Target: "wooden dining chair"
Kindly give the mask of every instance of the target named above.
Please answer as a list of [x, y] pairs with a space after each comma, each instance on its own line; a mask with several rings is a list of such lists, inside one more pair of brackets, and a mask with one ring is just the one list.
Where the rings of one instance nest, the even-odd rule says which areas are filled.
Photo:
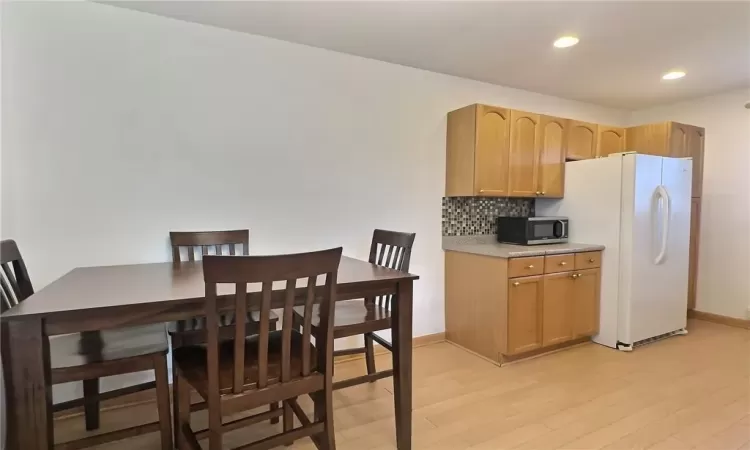
[[[334, 351], [334, 357], [365, 353], [367, 375], [351, 378], [334, 383], [334, 390], [381, 379], [393, 375], [393, 369], [376, 372], [374, 353], [374, 341], [392, 352], [392, 344], [379, 336], [374, 332], [391, 329], [391, 306], [396, 294], [390, 294], [366, 299], [337, 302], [335, 306], [334, 339], [343, 338], [362, 334], [364, 338], [364, 347], [345, 349]], [[369, 257], [370, 263], [396, 270], [408, 272], [415, 234], [375, 229], [372, 238]], [[295, 310], [294, 322], [297, 328], [302, 327], [306, 310], [304, 306], [297, 306]], [[314, 306], [312, 325], [314, 329], [321, 323], [317, 306]]]
[[[166, 357], [169, 346], [164, 324], [158, 324], [54, 336], [49, 339], [49, 349], [52, 385], [77, 381], [83, 381], [83, 399], [53, 405], [53, 411], [63, 411], [83, 405], [87, 431], [99, 428], [99, 405], [100, 401], [156, 387], [159, 421], [91, 436], [81, 439], [55, 445], [55, 449], [70, 450], [85, 448], [160, 430], [162, 450], [172, 450], [172, 438], [170, 414], [169, 386]], [[0, 313], [21, 303], [34, 292], [23, 258], [15, 241], [3, 239], [0, 243], [0, 265], [2, 269], [0, 276]], [[103, 393], [99, 393], [99, 377], [118, 375], [153, 370], [156, 381]], [[6, 372], [14, 362], [3, 357], [3, 367]]]
[[[172, 249], [172, 258], [174, 263], [196, 260], [196, 253], [201, 257], [208, 254], [233, 256], [240, 252], [246, 257], [249, 253], [249, 229], [217, 231], [170, 232], [170, 241]], [[173, 348], [189, 345], [198, 345], [206, 342], [205, 323], [205, 317], [196, 317], [188, 320], [182, 320], [172, 323], [169, 327], [171, 340]], [[219, 336], [225, 336], [229, 339], [233, 338], [234, 313], [220, 314], [219, 321], [224, 328]], [[248, 315], [246, 330], [248, 336], [258, 333], [258, 325], [259, 315], [258, 311], [251, 311]], [[278, 317], [272, 310], [268, 317], [270, 330], [276, 330]], [[191, 412], [199, 411], [206, 408], [206, 402], [191, 403]], [[177, 399], [178, 383], [175, 379], [173, 383], [173, 399]], [[271, 410], [277, 409], [280, 405], [273, 404], [269, 405]], [[270, 423], [278, 423], [278, 417], [272, 417]], [[177, 420], [175, 416], [174, 420], [176, 433]], [[186, 255], [182, 260], [182, 253]]]
[[[283, 415], [283, 432], [240, 448], [247, 450], [268, 449], [310, 436], [318, 449], [335, 449], [332, 405], [333, 313], [336, 294], [336, 279], [342, 248], [301, 254], [270, 256], [205, 256], [203, 262], [205, 285], [205, 306], [207, 345], [185, 346], [174, 350], [174, 372], [180, 384], [175, 412], [179, 423], [177, 444], [180, 450], [201, 450], [197, 440], [208, 437], [210, 450], [221, 450], [223, 433]], [[244, 319], [234, 321], [234, 341], [220, 341], [220, 312], [230, 307], [237, 318], [245, 318], [248, 308], [258, 307], [260, 312], [259, 333], [247, 339]], [[191, 386], [208, 404], [209, 429], [203, 432], [195, 433], [190, 426], [190, 409], [183, 406], [188, 404]], [[304, 316], [301, 334], [296, 330], [292, 321], [293, 309], [298, 296], [309, 312], [318, 301], [320, 324], [313, 330], [311, 315]], [[267, 411], [225, 423], [221, 417], [256, 408], [274, 402], [282, 402], [283, 410]], [[271, 331], [268, 321], [272, 304], [283, 304], [282, 330]], [[315, 405], [312, 421], [303, 411], [297, 401], [298, 396], [309, 394]], [[248, 296], [247, 283], [259, 283], [261, 291]], [[273, 282], [284, 284], [283, 296], [273, 292]], [[293, 416], [297, 417], [302, 426], [294, 428]], [[324, 278], [324, 285], [317, 286], [319, 277]], [[296, 288], [300, 280], [305, 280], [304, 287]]]

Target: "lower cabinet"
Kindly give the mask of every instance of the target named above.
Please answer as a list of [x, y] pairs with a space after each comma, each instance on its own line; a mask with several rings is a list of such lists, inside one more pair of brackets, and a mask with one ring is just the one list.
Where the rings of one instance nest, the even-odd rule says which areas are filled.
[[[507, 347], [501, 350], [502, 355], [517, 355], [534, 350], [567, 342], [576, 339], [597, 334], [599, 326], [600, 268], [583, 268], [597, 265], [601, 259], [599, 253], [591, 253], [591, 258], [575, 258], [576, 266], [565, 272], [560, 272], [559, 260], [568, 256], [574, 261], [573, 255], [557, 255], [545, 257], [543, 275], [510, 278], [508, 282], [507, 305]], [[513, 265], [513, 258], [509, 264]]]
[[564, 272], [544, 276], [543, 304], [541, 317], [542, 335], [542, 346], [552, 345], [573, 339], [573, 322], [575, 313], [571, 311], [573, 304], [573, 297], [575, 286], [575, 274], [571, 272]]
[[578, 271], [574, 274], [575, 278], [573, 284], [571, 299], [572, 323], [572, 338], [596, 335], [599, 330], [600, 270], [599, 268]]
[[445, 251], [445, 301], [446, 339], [498, 363], [538, 353], [580, 338], [598, 333], [599, 317], [600, 271], [601, 252], [593, 252], [507, 259], [461, 252]]
[[542, 330], [539, 318], [542, 313], [543, 289], [544, 277], [540, 275], [513, 279], [509, 282], [508, 293], [508, 303], [507, 307], [508, 313], [508, 353], [521, 353], [542, 347]]

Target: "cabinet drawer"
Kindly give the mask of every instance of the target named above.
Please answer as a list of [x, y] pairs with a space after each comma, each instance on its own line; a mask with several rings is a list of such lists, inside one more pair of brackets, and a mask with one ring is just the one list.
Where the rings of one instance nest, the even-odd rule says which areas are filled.
[[601, 251], [596, 251], [594, 252], [589, 252], [579, 253], [575, 254], [575, 269], [578, 270], [585, 269], [596, 268], [600, 267], [601, 263]]
[[573, 270], [575, 262], [574, 254], [562, 254], [558, 255], [549, 255], [545, 257], [545, 267], [544, 272], [548, 274], [569, 271]]
[[509, 278], [530, 276], [543, 274], [544, 270], [544, 256], [533, 257], [513, 258], [509, 260], [508, 276]]

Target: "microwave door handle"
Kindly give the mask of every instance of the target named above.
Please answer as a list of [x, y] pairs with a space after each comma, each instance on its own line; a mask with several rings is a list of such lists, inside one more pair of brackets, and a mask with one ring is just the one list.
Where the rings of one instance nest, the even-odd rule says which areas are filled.
[[566, 235], [566, 225], [565, 221], [561, 220], [557, 221], [561, 224], [561, 234], [560, 238], [564, 238]]

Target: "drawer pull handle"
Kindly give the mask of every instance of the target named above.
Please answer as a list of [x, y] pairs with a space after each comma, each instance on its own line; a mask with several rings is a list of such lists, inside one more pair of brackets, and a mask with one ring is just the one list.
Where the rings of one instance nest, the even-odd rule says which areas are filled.
[[567, 262], [563, 261], [558, 264], [562, 266], [568, 265], [567, 264]]
[[533, 269], [534, 267], [534, 265], [531, 265], [527, 266], [527, 269]]
[[519, 286], [520, 284], [520, 282], [515, 282], [514, 281], [513, 286]]
[[590, 263], [594, 263], [596, 261], [592, 258], [589, 258], [588, 262]]

